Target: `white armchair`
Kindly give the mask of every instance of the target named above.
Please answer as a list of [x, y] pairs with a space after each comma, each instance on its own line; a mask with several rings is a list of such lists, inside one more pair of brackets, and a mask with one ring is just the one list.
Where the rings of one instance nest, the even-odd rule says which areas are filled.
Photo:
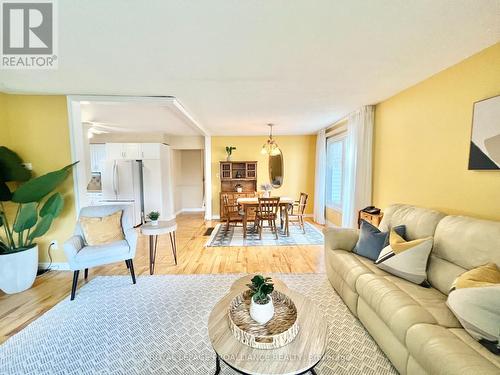
[[80, 270], [84, 270], [84, 276], [87, 280], [89, 268], [121, 261], [125, 262], [130, 271], [133, 283], [136, 284], [133, 262], [136, 250], [137, 238], [137, 233], [130, 220], [130, 214], [131, 206], [123, 205], [108, 205], [104, 206], [97, 206], [85, 207], [80, 210], [79, 216], [92, 217], [103, 217], [112, 214], [123, 209], [122, 220], [122, 227], [125, 239], [104, 245], [88, 246], [85, 241], [81, 227], [78, 220], [75, 228], [74, 235], [64, 243], [64, 250], [69, 263], [70, 269], [74, 271], [71, 295], [71, 300], [74, 300]]

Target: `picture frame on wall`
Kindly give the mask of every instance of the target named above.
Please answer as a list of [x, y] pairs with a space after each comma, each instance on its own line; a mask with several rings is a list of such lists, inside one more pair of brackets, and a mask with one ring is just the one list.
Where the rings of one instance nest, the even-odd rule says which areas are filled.
[[468, 170], [500, 170], [500, 94], [474, 103], [473, 109], [472, 128], [470, 144], [470, 148]]

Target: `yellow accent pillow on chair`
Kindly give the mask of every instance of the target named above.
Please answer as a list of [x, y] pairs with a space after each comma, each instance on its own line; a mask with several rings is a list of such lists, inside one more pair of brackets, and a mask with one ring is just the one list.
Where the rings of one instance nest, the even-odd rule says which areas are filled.
[[123, 240], [124, 236], [121, 223], [122, 211], [120, 210], [110, 215], [101, 217], [90, 217], [80, 216], [80, 223], [86, 243], [91, 246], [102, 245], [118, 241]]

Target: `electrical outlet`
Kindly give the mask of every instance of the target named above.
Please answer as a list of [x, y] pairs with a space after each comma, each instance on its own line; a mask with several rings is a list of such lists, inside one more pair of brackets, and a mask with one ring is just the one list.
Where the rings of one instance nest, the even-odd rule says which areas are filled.
[[50, 244], [52, 248], [52, 249], [57, 250], [58, 248], [58, 241], [56, 240], [52, 240], [50, 243]]
[[26, 162], [27, 163], [22, 163], [22, 164], [26, 169], [31, 171], [32, 169], [32, 163]]

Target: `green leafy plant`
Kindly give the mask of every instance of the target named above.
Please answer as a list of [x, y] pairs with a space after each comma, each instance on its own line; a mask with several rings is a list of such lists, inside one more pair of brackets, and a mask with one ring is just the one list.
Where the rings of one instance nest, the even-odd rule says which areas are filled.
[[274, 288], [274, 284], [272, 282], [272, 278], [268, 277], [265, 277], [261, 275], [255, 275], [251, 280], [252, 283], [246, 285], [250, 288], [251, 296], [256, 303], [260, 304], [264, 304], [268, 303], [270, 299], [269, 295], [273, 292]]
[[232, 151], [237, 149], [235, 148], [237, 147], [231, 146], [226, 146], [225, 149], [228, 156], [231, 156], [232, 155]]
[[[58, 192], [51, 194], [67, 177], [76, 163], [68, 165], [56, 171], [31, 179], [31, 172], [24, 167], [20, 158], [16, 153], [5, 147], [0, 146], [0, 254], [5, 254], [19, 252], [35, 246], [34, 240], [44, 235], [50, 228], [55, 218], [59, 216], [64, 206], [63, 196]], [[14, 217], [8, 217], [5, 201], [16, 205]], [[8, 182], [11, 186], [21, 184], [15, 191], [11, 191]]]
[[147, 216], [150, 220], [154, 221], [158, 220], [159, 216], [160, 218], [160, 213], [157, 211], [154, 211], [150, 212]]

